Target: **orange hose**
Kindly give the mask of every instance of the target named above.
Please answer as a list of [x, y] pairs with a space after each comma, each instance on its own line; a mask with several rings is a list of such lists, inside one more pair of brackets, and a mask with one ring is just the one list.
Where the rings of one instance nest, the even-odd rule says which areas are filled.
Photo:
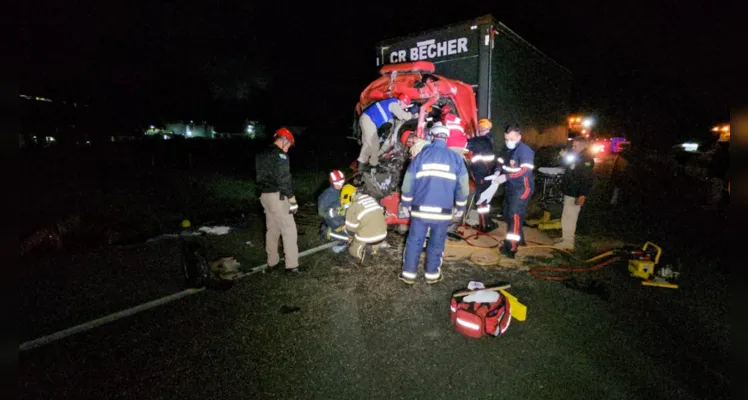
[[[609, 264], [619, 260], [618, 256], [613, 258], [588, 267], [575, 268], [571, 267], [547, 267], [541, 266], [532, 268], [529, 272], [531, 275], [537, 278], [547, 280], [561, 281], [569, 279], [572, 273], [588, 272], [600, 269]], [[565, 275], [548, 275], [540, 273], [541, 271], [560, 273], [568, 273]]]

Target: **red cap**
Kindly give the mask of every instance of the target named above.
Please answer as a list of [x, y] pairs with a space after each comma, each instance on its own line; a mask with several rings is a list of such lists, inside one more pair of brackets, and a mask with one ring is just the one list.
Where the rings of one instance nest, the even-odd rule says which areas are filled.
[[404, 131], [400, 138], [400, 142], [405, 146], [410, 135], [414, 134], [414, 131], [410, 130], [405, 130], [407, 131]]
[[401, 94], [397, 99], [405, 104], [410, 105], [411, 103], [411, 98], [406, 94]]
[[284, 138], [288, 140], [291, 144], [292, 145], [294, 145], [295, 141], [294, 137], [290, 130], [285, 127], [281, 127], [275, 132], [274, 137], [277, 138]]

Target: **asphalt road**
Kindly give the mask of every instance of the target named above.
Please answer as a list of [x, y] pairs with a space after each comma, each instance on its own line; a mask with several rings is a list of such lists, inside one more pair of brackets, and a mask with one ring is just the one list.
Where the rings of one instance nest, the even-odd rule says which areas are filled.
[[[433, 399], [472, 398], [535, 399], [728, 398], [729, 385], [727, 363], [730, 344], [727, 316], [727, 272], [719, 267], [718, 233], [723, 230], [713, 212], [700, 210], [691, 203], [661, 211], [656, 205], [677, 200], [677, 194], [660, 191], [652, 205], [633, 194], [621, 214], [609, 220], [601, 189], [596, 207], [591, 204], [586, 228], [590, 236], [614, 223], [635, 226], [620, 230], [622, 236], [636, 236], [636, 226], [648, 228], [637, 236], [660, 235], [669, 251], [687, 256], [680, 290], [646, 288], [625, 274], [625, 264], [577, 277], [576, 286], [533, 278], [525, 271], [495, 267], [479, 267], [463, 261], [444, 265], [446, 280], [433, 288], [421, 283], [409, 289], [396, 279], [402, 250], [399, 237], [391, 236], [392, 248], [359, 266], [343, 254], [322, 253], [302, 260], [309, 273], [298, 277], [270, 274], [251, 276], [224, 292], [210, 291], [20, 354], [20, 398], [101, 398], [124, 399], [194, 398], [312, 398]], [[24, 287], [24, 339], [179, 290], [179, 273], [174, 261], [179, 250], [167, 241], [158, 245], [101, 251], [67, 260], [66, 268]], [[449, 295], [472, 281], [511, 281], [514, 293], [529, 307], [526, 322], [514, 321], [504, 337], [477, 340], [460, 336], [449, 324]], [[249, 230], [234, 233], [237, 244], [257, 234]], [[300, 308], [298, 312], [282, 313], [283, 306]], [[690, 235], [699, 229], [701, 237]]]

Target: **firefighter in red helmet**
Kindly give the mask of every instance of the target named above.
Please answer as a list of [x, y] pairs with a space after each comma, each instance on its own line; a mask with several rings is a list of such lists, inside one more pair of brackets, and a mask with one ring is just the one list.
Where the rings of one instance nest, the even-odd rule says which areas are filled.
[[260, 201], [264, 209], [266, 220], [266, 248], [268, 268], [272, 269], [278, 265], [280, 261], [278, 249], [279, 240], [282, 236], [285, 259], [285, 271], [298, 274], [299, 270], [297, 235], [297, 230], [293, 215], [298, 211], [298, 204], [293, 193], [288, 151], [295, 143], [295, 138], [289, 129], [282, 127], [275, 132], [272, 144], [262, 153], [256, 157], [257, 184], [261, 192]]

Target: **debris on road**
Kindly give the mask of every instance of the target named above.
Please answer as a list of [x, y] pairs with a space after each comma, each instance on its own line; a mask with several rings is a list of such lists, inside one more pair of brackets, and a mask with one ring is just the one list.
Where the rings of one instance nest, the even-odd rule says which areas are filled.
[[231, 227], [227, 226], [214, 226], [212, 227], [204, 226], [198, 229], [198, 230], [202, 232], [215, 235], [224, 235], [229, 233], [232, 229]]

